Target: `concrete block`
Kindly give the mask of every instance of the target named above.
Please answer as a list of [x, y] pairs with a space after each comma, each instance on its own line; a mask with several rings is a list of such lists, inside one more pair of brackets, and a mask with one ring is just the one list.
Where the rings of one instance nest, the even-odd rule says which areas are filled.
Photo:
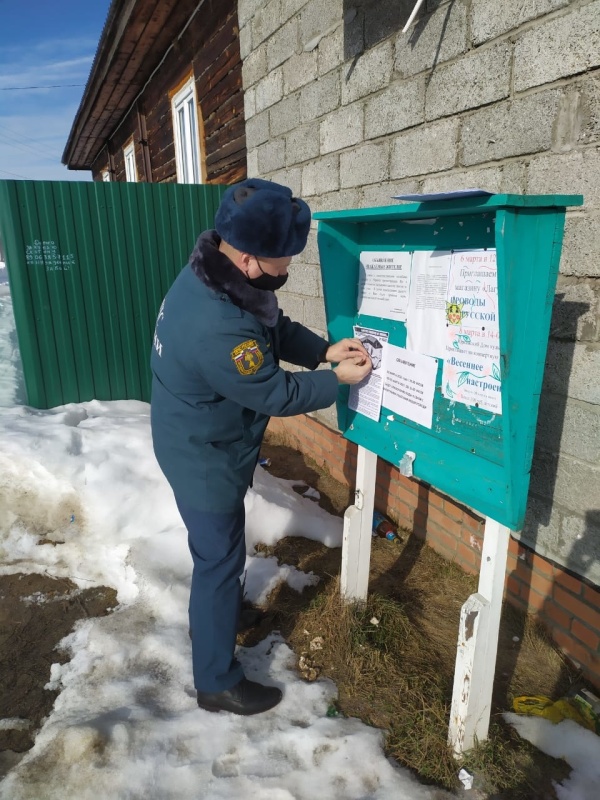
[[414, 0], [377, 0], [373, 2], [367, 1], [362, 3], [364, 19], [364, 48], [368, 49], [401, 29], [415, 6]]
[[302, 171], [301, 168], [293, 168], [291, 169], [286, 169], [273, 172], [269, 177], [269, 179], [286, 186], [290, 188], [294, 196], [301, 196]]
[[301, 122], [310, 122], [336, 109], [340, 104], [340, 79], [339, 70], [329, 74], [304, 87], [301, 91]]
[[246, 122], [256, 114], [256, 87], [251, 87], [244, 91], [244, 110], [245, 118]]
[[430, 120], [460, 112], [506, 98], [510, 91], [510, 63], [512, 48], [508, 42], [503, 42], [493, 47], [472, 53], [445, 67], [439, 67], [433, 71], [426, 93], [425, 108], [426, 119]]
[[343, 67], [341, 84], [342, 94], [342, 104], [347, 104], [375, 92], [389, 84], [393, 66], [393, 56], [392, 41], [388, 40], [374, 47]]
[[409, 177], [441, 171], [455, 166], [456, 160], [456, 143], [458, 132], [458, 119], [446, 119], [428, 125], [424, 125], [398, 135], [393, 141], [390, 172], [391, 178], [400, 178]]
[[315, 50], [309, 53], [304, 52], [292, 55], [283, 65], [284, 91], [286, 95], [293, 92], [297, 89], [316, 80], [317, 76], [317, 67], [318, 51]]
[[558, 503], [565, 508], [580, 514], [592, 509], [600, 509], [600, 466], [596, 464], [592, 465], [566, 455], [561, 455], [559, 459], [554, 490], [554, 501]]
[[594, 404], [600, 404], [600, 344], [569, 343], [560, 341], [549, 340], [543, 383], [543, 391], [549, 391], [561, 395], [566, 395], [573, 399]]
[[256, 112], [258, 113], [280, 101], [283, 96], [283, 73], [281, 68], [277, 68], [257, 83], [255, 87], [256, 95]]
[[565, 560], [560, 562], [573, 571], [586, 577], [596, 585], [600, 585], [600, 514], [596, 508], [585, 511], [582, 515], [574, 515], [564, 514], [560, 534], [560, 541], [565, 551]]
[[566, 86], [561, 101], [554, 131], [552, 151], [569, 151], [580, 145], [588, 145], [597, 142], [600, 138], [600, 78], [595, 74], [589, 74], [579, 81], [573, 82]]
[[278, 103], [272, 106], [269, 111], [270, 129], [271, 136], [275, 137], [294, 129], [300, 124], [300, 94], [296, 93], [286, 97]]
[[[305, 264], [310, 265], [318, 266], [320, 262], [320, 259], [317, 240], [317, 236], [315, 231], [311, 231], [305, 248], [300, 257]], [[318, 277], [319, 283], [319, 287], [321, 284], [320, 272]], [[319, 296], [323, 296], [321, 287], [319, 291]]]
[[310, 199], [310, 205], [313, 212], [320, 211], [326, 211], [350, 209], [359, 208], [363, 190], [352, 188], [320, 194]]
[[578, 94], [577, 115], [577, 133], [576, 144], [589, 144], [600, 140], [600, 78], [597, 72], [586, 76], [568, 89]]
[[281, 64], [299, 51], [298, 34], [298, 22], [297, 18], [292, 18], [281, 28], [274, 33], [268, 41], [266, 45], [267, 51], [267, 66], [269, 71], [275, 68]]
[[250, 118], [246, 123], [246, 143], [249, 150], [265, 142], [269, 139], [269, 111], [267, 110]]
[[295, 294], [284, 288], [277, 293], [278, 303], [280, 308], [286, 316], [295, 321], [305, 324], [304, 311], [304, 298], [300, 295]]
[[251, 21], [253, 46], [256, 47], [269, 38], [281, 25], [281, 0], [269, 0], [265, 3], [261, 3], [255, 12]]
[[318, 57], [318, 75], [322, 76], [343, 64], [345, 60], [345, 43], [344, 26], [340, 25], [332, 32], [321, 40], [319, 47], [314, 50]]
[[600, 3], [593, 2], [554, 19], [543, 22], [522, 34], [515, 43], [514, 60], [514, 90], [520, 91], [587, 70], [600, 65]]
[[571, 214], [567, 213], [560, 265], [560, 272], [565, 275], [600, 277], [600, 216], [591, 214]]
[[600, 324], [600, 282], [596, 279], [582, 279], [574, 277], [559, 276], [554, 304], [550, 330], [550, 334], [553, 339], [559, 339], [569, 341], [597, 341]]
[[319, 195], [339, 189], [339, 156], [335, 155], [331, 155], [326, 157], [318, 159], [303, 167], [302, 174], [302, 196], [306, 196]]
[[419, 191], [419, 182], [415, 180], [409, 180], [405, 181], [383, 181], [379, 183], [365, 186], [361, 189], [362, 196], [358, 207], [363, 208], [394, 205], [397, 206], [399, 201], [393, 199], [394, 195], [401, 194], [412, 194]]
[[517, 28], [527, 21], [541, 16], [564, 6], [568, 4], [569, 0], [537, 0], [533, 2], [523, 2], [523, 0], [503, 0], [499, 3], [494, 0], [472, 0], [471, 13], [471, 30], [473, 43], [477, 45]]
[[468, 46], [467, 33], [467, 7], [462, 1], [438, 7], [431, 15], [423, 16], [406, 34], [398, 33], [395, 42], [395, 69], [401, 77], [409, 77], [455, 57], [466, 52]]
[[286, 138], [286, 161], [288, 165], [298, 164], [318, 157], [320, 145], [319, 140], [319, 126], [317, 122], [297, 128], [289, 133]]
[[357, 144], [363, 140], [364, 108], [362, 104], [356, 103], [355, 104], [343, 107], [329, 114], [320, 122], [320, 141], [321, 153], [324, 154]]
[[358, 147], [351, 151], [343, 152], [340, 156], [340, 184], [342, 188], [347, 188], [376, 183], [386, 180], [389, 176], [389, 163], [390, 141], [384, 141], [378, 144], [369, 143]]
[[425, 178], [422, 187], [423, 193], [452, 191], [473, 188], [482, 188], [494, 193], [524, 193], [526, 180], [526, 169], [523, 163], [514, 162], [499, 166], [475, 168], [464, 170], [454, 170], [438, 175]]
[[325, 409], [320, 410], [310, 415], [315, 418], [328, 427], [335, 431], [339, 430], [337, 424], [337, 413], [336, 406], [334, 403], [333, 405]]
[[285, 140], [282, 138], [276, 140], [272, 140], [262, 145], [258, 149], [258, 167], [261, 175], [280, 169], [285, 166]]
[[556, 89], [539, 92], [510, 102], [504, 102], [476, 112], [464, 119], [461, 132], [462, 164], [466, 166], [507, 157], [529, 153], [534, 153], [550, 149], [552, 142], [552, 131], [557, 113], [561, 90]]
[[378, 94], [368, 99], [365, 106], [365, 138], [370, 139], [400, 131], [419, 124], [424, 121], [425, 81], [425, 75], [401, 81], [396, 81]]
[[531, 160], [528, 170], [528, 179], [527, 192], [533, 194], [555, 193], [566, 194], [582, 194], [584, 198], [584, 208], [600, 208], [600, 148], [593, 148], [579, 152], [574, 152], [567, 154], [547, 154]]
[[250, 53], [244, 61], [242, 66], [243, 84], [245, 88], [255, 85], [260, 80], [267, 74], [267, 51], [265, 45], [261, 45]]
[[[355, 17], [349, 21], [337, 26], [321, 39], [318, 46], [318, 72], [320, 76], [326, 74], [346, 62], [350, 62], [364, 51], [363, 27], [364, 17], [363, 11], [359, 9]], [[347, 11], [346, 20], [350, 19]]]
[[289, 277], [285, 287], [291, 292], [308, 297], [319, 298], [319, 281], [317, 275], [318, 267], [292, 263], [289, 269]]
[[247, 177], [259, 177], [260, 175], [258, 164], [258, 149], [249, 149], [247, 153]]
[[310, 0], [301, 10], [299, 14], [300, 30], [300, 46], [307, 49], [315, 44], [315, 40], [329, 33], [334, 26], [343, 24], [343, 5], [342, 0], [328, 0], [324, 2], [320, 0]]
[[240, 28], [246, 25], [264, 4], [264, 0], [238, 0], [237, 7], [238, 22], [240, 26]]
[[308, 0], [281, 0], [280, 15], [281, 23], [284, 23], [299, 12], [303, 6], [307, 4]]
[[538, 448], [534, 451], [530, 477], [530, 492], [547, 501], [553, 501], [557, 472], [558, 456]]
[[556, 395], [548, 392], [541, 395], [536, 436], [536, 446], [544, 451], [556, 454], [562, 453], [592, 464], [600, 464], [600, 407]]
[[560, 513], [550, 500], [541, 498], [530, 492], [528, 499], [525, 519], [522, 531], [515, 533], [516, 538], [534, 548], [536, 552], [554, 559], [559, 550], [559, 537], [561, 521]]
[[240, 28], [239, 37], [240, 56], [243, 62], [252, 51], [252, 46], [251, 25], [248, 24]]
[[324, 301], [322, 298], [315, 298], [309, 297], [305, 299], [304, 306], [304, 324], [312, 328], [316, 328], [323, 331], [327, 329]]

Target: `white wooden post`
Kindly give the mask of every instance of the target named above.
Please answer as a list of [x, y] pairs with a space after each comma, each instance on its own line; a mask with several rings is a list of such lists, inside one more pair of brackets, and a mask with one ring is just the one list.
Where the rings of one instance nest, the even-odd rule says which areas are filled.
[[493, 520], [486, 518], [478, 591], [470, 596], [461, 610], [448, 741], [457, 756], [472, 748], [476, 742], [485, 740], [488, 736], [500, 621], [510, 532], [508, 528]]
[[374, 506], [377, 454], [358, 445], [355, 499], [354, 505], [348, 507], [344, 516], [341, 574], [341, 595], [347, 601], [363, 600], [367, 598], [372, 530], [372, 522]]

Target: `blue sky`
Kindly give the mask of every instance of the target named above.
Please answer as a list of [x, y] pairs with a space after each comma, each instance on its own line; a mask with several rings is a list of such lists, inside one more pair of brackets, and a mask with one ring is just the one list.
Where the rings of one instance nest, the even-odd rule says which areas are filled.
[[[110, 5], [110, 0], [0, 0], [0, 179], [23, 178], [41, 180], [91, 180], [91, 173], [87, 171], [71, 171], [61, 164], [61, 158], [88, 76]], [[66, 88], [40, 89], [12, 88], [59, 85]], [[68, 89], [68, 84], [79, 84]]]

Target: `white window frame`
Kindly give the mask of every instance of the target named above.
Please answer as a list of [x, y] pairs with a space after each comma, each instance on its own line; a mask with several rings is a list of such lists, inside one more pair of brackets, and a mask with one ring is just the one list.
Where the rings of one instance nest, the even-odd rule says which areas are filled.
[[200, 128], [198, 122], [198, 109], [194, 77], [192, 76], [171, 96], [171, 103], [176, 161], [177, 183], [203, 183], [200, 136]]
[[123, 152], [125, 164], [125, 173], [127, 182], [138, 182], [137, 168], [136, 164], [134, 143], [132, 139], [123, 149]]
[[101, 170], [101, 180], [104, 182], [110, 182], [111, 180], [110, 172], [108, 168]]

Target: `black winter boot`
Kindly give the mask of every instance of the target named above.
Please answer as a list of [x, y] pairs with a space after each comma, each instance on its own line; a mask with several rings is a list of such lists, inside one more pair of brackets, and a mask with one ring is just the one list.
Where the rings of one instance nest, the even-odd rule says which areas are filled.
[[230, 689], [222, 692], [215, 693], [197, 692], [197, 702], [199, 707], [210, 712], [227, 711], [236, 714], [246, 716], [262, 713], [276, 706], [282, 699], [282, 691], [276, 687], [266, 686], [244, 678]]

